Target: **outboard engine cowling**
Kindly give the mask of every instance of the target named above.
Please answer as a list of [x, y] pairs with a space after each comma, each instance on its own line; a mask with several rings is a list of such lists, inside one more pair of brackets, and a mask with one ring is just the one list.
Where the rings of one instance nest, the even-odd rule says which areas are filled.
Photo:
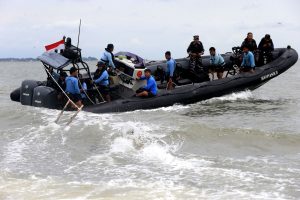
[[22, 105], [32, 105], [32, 100], [34, 89], [35, 88], [40, 85], [40, 82], [38, 81], [30, 80], [26, 80], [22, 82], [20, 93], [20, 101]]
[[12, 101], [20, 102], [20, 93], [21, 87], [18, 88], [14, 90], [14, 91], [10, 93], [10, 97]]
[[53, 109], [57, 108], [58, 104], [58, 102], [57, 95], [58, 95], [56, 90], [50, 87], [44, 86], [39, 86], [34, 89], [34, 92], [32, 100], [32, 106], [39, 107], [43, 107]]

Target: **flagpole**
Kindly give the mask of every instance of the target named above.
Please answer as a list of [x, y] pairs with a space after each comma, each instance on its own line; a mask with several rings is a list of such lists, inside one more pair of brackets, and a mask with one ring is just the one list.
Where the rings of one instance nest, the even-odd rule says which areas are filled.
[[77, 50], [79, 46], [80, 35], [81, 31], [81, 18], [80, 20], [79, 27], [78, 37], [77, 46]]

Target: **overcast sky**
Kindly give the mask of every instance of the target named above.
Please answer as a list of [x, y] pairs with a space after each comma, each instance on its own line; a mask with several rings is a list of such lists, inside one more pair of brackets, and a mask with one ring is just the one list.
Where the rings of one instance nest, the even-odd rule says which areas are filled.
[[170, 50], [175, 58], [186, 56], [186, 49], [194, 34], [199, 34], [207, 53], [210, 46], [215, 46], [219, 52], [229, 52], [232, 46], [240, 45], [247, 32], [252, 31], [258, 44], [265, 33], [270, 33], [276, 47], [285, 47], [289, 44], [300, 51], [300, 1], [296, 0], [246, 0], [219, 1], [215, 0], [124, 0], [117, 1], [110, 0], [0, 0], [0, 57], [36, 57], [44, 52], [44, 45], [59, 41], [63, 35], [72, 37], [74, 43], [78, 42], [77, 38], [79, 19], [82, 19], [80, 46], [83, 50], [83, 56], [93, 56], [98, 58], [108, 42], [115, 44], [115, 51], [130, 51], [148, 59], [162, 59], [166, 50]]

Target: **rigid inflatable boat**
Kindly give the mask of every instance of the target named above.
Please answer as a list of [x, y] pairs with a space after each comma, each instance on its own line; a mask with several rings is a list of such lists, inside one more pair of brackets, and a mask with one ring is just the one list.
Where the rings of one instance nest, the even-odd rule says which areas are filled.
[[[171, 106], [175, 104], [188, 104], [211, 98], [245, 90], [253, 90], [261, 86], [277, 76], [283, 73], [296, 63], [298, 59], [298, 53], [293, 49], [289, 47], [285, 48], [277, 48], [272, 53], [272, 60], [261, 65], [256, 68], [254, 73], [239, 73], [237, 58], [239, 57], [237, 48], [233, 48], [233, 52], [223, 54], [226, 63], [224, 75], [224, 79], [213, 79], [213, 77], [208, 81], [197, 83], [191, 81], [188, 77], [180, 78], [176, 84], [173, 90], [167, 90], [166, 83], [159, 79], [158, 71], [166, 71], [166, 61], [147, 61], [136, 55], [128, 52], [120, 52], [115, 55], [115, 63], [120, 72], [111, 76], [110, 93], [112, 100], [111, 102], [102, 102], [96, 99], [97, 94], [96, 89], [89, 83], [92, 77], [88, 64], [81, 60], [81, 55], [75, 59], [70, 59], [58, 53], [44, 53], [39, 59], [47, 72], [48, 70], [67, 71], [73, 66], [77, 67], [82, 75], [81, 79], [87, 83], [88, 87], [87, 94], [89, 98], [86, 102], [82, 110], [94, 113], [100, 113], [121, 112], [137, 110], [152, 109], [162, 107]], [[15, 90], [11, 94], [11, 99], [24, 105], [54, 109], [62, 109], [66, 102], [64, 98], [58, 99], [59, 89], [53, 83], [49, 77], [52, 74], [48, 74], [48, 81], [26, 80], [22, 82], [21, 87]], [[146, 83], [135, 79], [143, 75], [145, 68], [149, 68], [157, 80], [158, 86], [158, 92], [157, 96], [149, 98], [141, 98], [134, 95], [136, 90]], [[189, 58], [183, 58], [181, 59], [176, 59], [176, 71], [185, 70], [189, 68]], [[209, 56], [202, 56], [202, 62], [203, 66], [209, 66]]]

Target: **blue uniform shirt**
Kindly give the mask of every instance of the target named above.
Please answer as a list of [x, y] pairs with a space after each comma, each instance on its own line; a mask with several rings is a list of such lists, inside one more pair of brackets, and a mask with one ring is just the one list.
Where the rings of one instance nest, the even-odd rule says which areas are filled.
[[175, 60], [171, 58], [171, 59], [167, 61], [167, 75], [171, 77], [173, 77], [174, 72], [176, 67], [176, 61]]
[[100, 59], [101, 60], [108, 64], [108, 65], [114, 69], [115, 69], [115, 64], [113, 62], [111, 53], [106, 50], [105, 50], [102, 55]]
[[78, 84], [78, 80], [77, 78], [72, 76], [68, 76], [65, 80], [66, 84], [66, 92], [73, 94], [80, 94], [80, 90]]
[[225, 63], [224, 58], [219, 54], [215, 54], [214, 56], [210, 56], [210, 64], [212, 65], [219, 66], [223, 66]]
[[154, 95], [158, 94], [157, 93], [157, 85], [155, 79], [154, 80], [153, 76], [150, 76], [148, 79], [144, 76], [143, 76], [139, 79], [142, 80], [147, 80], [147, 85], [142, 88], [147, 89], [145, 90], [149, 91]]
[[106, 70], [104, 71], [103, 72], [99, 78], [94, 81], [95, 83], [100, 85], [105, 86], [109, 85], [109, 81], [107, 80], [109, 80], [109, 76], [107, 71]]
[[253, 53], [249, 51], [248, 53], [244, 53], [243, 60], [241, 66], [244, 67], [249, 67], [254, 68], [255, 66], [255, 61]]

